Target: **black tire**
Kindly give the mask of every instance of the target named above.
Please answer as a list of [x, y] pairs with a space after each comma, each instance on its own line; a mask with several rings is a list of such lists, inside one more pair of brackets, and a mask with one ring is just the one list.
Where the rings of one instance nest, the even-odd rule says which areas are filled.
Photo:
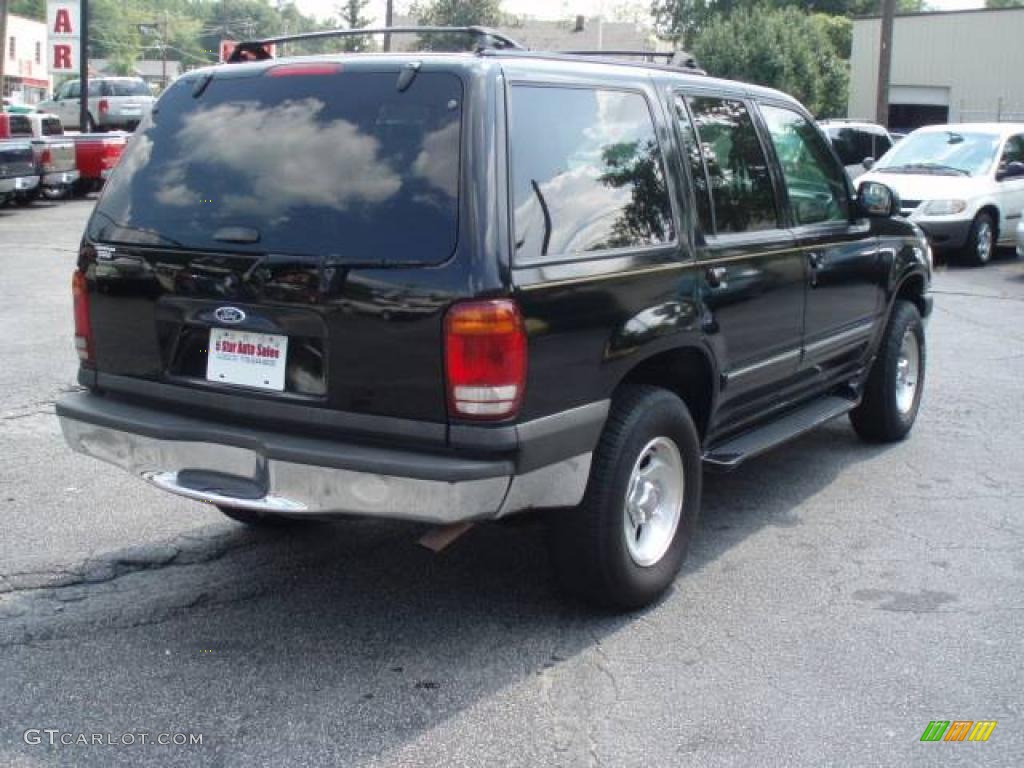
[[964, 254], [968, 262], [975, 266], [985, 266], [994, 258], [998, 240], [998, 234], [995, 222], [990, 214], [984, 211], [978, 213], [972, 224], [964, 250]]
[[235, 521], [254, 528], [284, 528], [293, 526], [302, 523], [301, 519], [290, 517], [258, 512], [250, 510], [224, 506], [218, 506], [219, 510], [226, 516]]
[[[571, 593], [595, 605], [620, 610], [632, 610], [648, 605], [662, 595], [673, 582], [682, 564], [698, 518], [701, 495], [701, 453], [698, 433], [686, 405], [673, 393], [657, 387], [644, 385], [630, 387], [617, 396], [594, 455], [587, 488], [581, 505], [575, 509], [553, 512], [549, 516], [549, 541], [554, 569], [561, 585]], [[630, 551], [625, 532], [626, 497], [634, 467], [651, 441], [659, 437], [668, 437], [677, 447], [683, 471], [681, 516], [667, 550], [657, 561], [645, 566], [638, 565]]]
[[[851, 422], [859, 437], [870, 442], [894, 442], [904, 439], [910, 431], [917, 417], [924, 388], [927, 356], [923, 324], [917, 307], [912, 302], [900, 300], [895, 303], [879, 350], [868, 377], [861, 404], [850, 413]], [[901, 350], [906, 333], [912, 333], [916, 339], [919, 356], [915, 391], [909, 408], [899, 408], [898, 385]]]

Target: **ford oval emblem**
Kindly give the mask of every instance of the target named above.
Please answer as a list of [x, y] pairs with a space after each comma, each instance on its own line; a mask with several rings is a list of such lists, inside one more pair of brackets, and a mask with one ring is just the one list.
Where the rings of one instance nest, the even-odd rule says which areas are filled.
[[217, 320], [223, 323], [230, 324], [236, 324], [240, 323], [246, 319], [246, 313], [242, 310], [238, 308], [229, 306], [225, 306], [215, 310], [214, 314]]

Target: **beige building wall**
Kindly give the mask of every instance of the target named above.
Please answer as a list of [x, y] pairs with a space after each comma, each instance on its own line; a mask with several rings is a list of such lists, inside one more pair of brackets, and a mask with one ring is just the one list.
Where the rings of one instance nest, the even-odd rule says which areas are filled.
[[[890, 103], [948, 105], [950, 122], [1009, 120], [1024, 121], [1024, 8], [1013, 9], [938, 13], [897, 16], [894, 26]], [[875, 115], [880, 27], [878, 17], [854, 20], [848, 116], [874, 120]]]

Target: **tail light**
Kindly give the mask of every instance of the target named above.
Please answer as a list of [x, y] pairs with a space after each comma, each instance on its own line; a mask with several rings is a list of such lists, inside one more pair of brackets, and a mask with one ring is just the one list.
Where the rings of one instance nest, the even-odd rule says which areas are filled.
[[75, 344], [78, 355], [83, 363], [93, 364], [93, 341], [89, 308], [88, 286], [85, 272], [81, 270], [76, 270], [73, 275], [72, 282], [73, 303], [75, 334]]
[[521, 314], [515, 302], [505, 299], [459, 303], [451, 308], [445, 318], [445, 349], [448, 405], [452, 415], [470, 419], [488, 420], [508, 418], [518, 411], [524, 393], [526, 373], [526, 336]]
[[111, 141], [110, 140], [102, 142], [101, 159], [101, 168], [104, 170], [112, 169], [117, 163], [124, 149], [124, 142], [120, 141]]
[[101, 99], [98, 104], [98, 108], [101, 113], [107, 113], [109, 110], [109, 103], [107, 99]]
[[53, 163], [51, 149], [46, 148], [41, 151], [39, 161], [44, 170], [51, 170]]

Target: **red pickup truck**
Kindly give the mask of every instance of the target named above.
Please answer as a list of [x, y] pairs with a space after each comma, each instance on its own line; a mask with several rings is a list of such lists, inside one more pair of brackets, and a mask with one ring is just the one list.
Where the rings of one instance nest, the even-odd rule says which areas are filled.
[[97, 134], [83, 134], [71, 137], [75, 142], [76, 156], [79, 178], [74, 187], [75, 194], [85, 194], [99, 190], [119, 160], [127, 144], [130, 135], [126, 133], [101, 133]]

